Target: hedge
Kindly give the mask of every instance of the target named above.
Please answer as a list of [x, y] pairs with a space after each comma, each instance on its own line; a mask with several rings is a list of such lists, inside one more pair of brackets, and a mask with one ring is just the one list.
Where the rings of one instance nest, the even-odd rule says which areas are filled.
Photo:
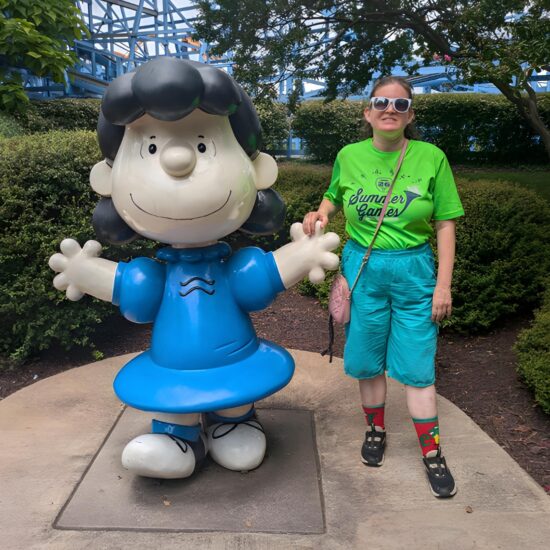
[[263, 146], [262, 150], [269, 152], [280, 150], [285, 148], [289, 133], [290, 127], [290, 120], [287, 115], [287, 110], [286, 106], [280, 103], [271, 102], [262, 102], [255, 105], [262, 126], [263, 142]]
[[[91, 224], [91, 214], [98, 198], [89, 185], [90, 169], [100, 156], [94, 132], [58, 132], [0, 140], [0, 264], [0, 357], [14, 361], [22, 360], [57, 342], [67, 348], [75, 344], [84, 345], [91, 343], [91, 336], [100, 323], [117, 310], [112, 305], [87, 297], [76, 303], [70, 302], [52, 286], [53, 273], [48, 266], [48, 257], [59, 250], [60, 241], [66, 237], [73, 237], [82, 244], [95, 236]], [[147, 241], [137, 241], [135, 245], [116, 250], [117, 259], [127, 258], [139, 250], [152, 247]], [[112, 256], [113, 250], [106, 246], [104, 257]]]
[[536, 312], [534, 320], [530, 328], [520, 333], [516, 346], [516, 350], [518, 354], [518, 371], [528, 386], [534, 390], [535, 400], [546, 413], [550, 414], [550, 280], [541, 309]]
[[82, 99], [62, 98], [64, 99], [32, 100], [24, 112], [14, 115], [19, 123], [27, 134], [40, 133], [56, 130], [82, 130], [95, 131], [99, 115], [100, 99]]
[[0, 112], [0, 138], [8, 138], [24, 134], [26, 129], [11, 115], [4, 112]]
[[[94, 133], [81, 131], [71, 132], [54, 132], [0, 140], [0, 278], [0, 311], [3, 321], [0, 325], [0, 357], [15, 362], [22, 361], [57, 342], [67, 349], [74, 345], [92, 345], [94, 332], [110, 315], [119, 315], [115, 307], [87, 296], [77, 302], [69, 302], [62, 292], [56, 291], [51, 283], [55, 274], [47, 266], [48, 258], [59, 249], [60, 240], [70, 235], [82, 244], [95, 236], [90, 221], [92, 213], [98, 198], [89, 185], [90, 168], [101, 158]], [[313, 196], [308, 200], [307, 174], [300, 180], [286, 176], [284, 167], [278, 187], [290, 204], [285, 229], [275, 236], [249, 239], [242, 234], [234, 234], [227, 239], [236, 246], [244, 244], [259, 244], [270, 249], [280, 246], [287, 240], [290, 223], [302, 217], [308, 209], [314, 207]], [[122, 261], [138, 254], [151, 255], [156, 243], [140, 240], [125, 247], [105, 247], [103, 257], [112, 257]], [[311, 167], [308, 172], [316, 172], [315, 167]]]
[[[26, 112], [15, 115], [11, 118], [6, 115], [0, 116], [0, 135], [7, 137], [24, 133], [28, 134], [39, 133], [55, 130], [82, 130], [95, 131], [99, 114], [101, 99], [69, 99], [63, 98], [31, 102]], [[290, 124], [288, 119], [286, 106], [278, 103], [262, 102], [256, 106], [263, 130], [264, 150], [270, 151], [282, 148], [288, 136]]]
[[[81, 243], [94, 236], [90, 221], [97, 197], [88, 184], [90, 169], [100, 156], [93, 132], [53, 132], [0, 140], [0, 304], [0, 357], [21, 360], [57, 342], [66, 347], [76, 344], [90, 344], [95, 330], [109, 315], [118, 314], [115, 308], [87, 296], [77, 303], [70, 302], [52, 286], [53, 273], [47, 266], [48, 259], [64, 237], [71, 236]], [[449, 325], [456, 330], [474, 332], [490, 329], [513, 313], [530, 310], [539, 305], [545, 277], [550, 270], [550, 206], [532, 192], [499, 182], [468, 182], [459, 186], [467, 216], [458, 221], [458, 243], [454, 285], [454, 313]], [[288, 210], [285, 227], [277, 236], [255, 240], [268, 248], [278, 247], [288, 239], [289, 225], [317, 207], [330, 179], [330, 167], [292, 163], [280, 165], [280, 177], [275, 187], [284, 197]], [[136, 254], [151, 255], [156, 243], [141, 240], [128, 247], [105, 248], [104, 256], [124, 260]], [[302, 283], [301, 288], [326, 301], [328, 281], [317, 287]], [[338, 216], [330, 227], [344, 237], [344, 220]], [[234, 236], [230, 239], [238, 245], [244, 241]]]
[[[445, 151], [452, 162], [481, 162], [510, 164], [541, 163], [548, 163], [548, 157], [540, 137], [534, 133], [512, 104], [501, 95], [470, 94], [436, 94], [418, 97], [415, 108], [418, 128], [426, 141], [432, 142]], [[548, 128], [550, 125], [550, 94], [537, 94], [540, 113]]]
[[[424, 139], [442, 148], [451, 162], [484, 162], [509, 164], [546, 163], [548, 158], [540, 137], [535, 135], [516, 111], [515, 107], [502, 96], [487, 94], [432, 94], [416, 96], [414, 102], [417, 126]], [[364, 139], [363, 111], [366, 103], [350, 101], [336, 101], [327, 103], [313, 101], [304, 103], [299, 107], [292, 124], [295, 135], [305, 141], [306, 149], [316, 162], [332, 163], [343, 145]], [[550, 93], [537, 94], [539, 109], [546, 124], [550, 127]]]
[[550, 271], [550, 206], [546, 200], [529, 190], [503, 182], [476, 181], [462, 182], [458, 185], [466, 215], [457, 221], [457, 254], [454, 275], [453, 315], [448, 325], [462, 332], [474, 333], [486, 331], [505, 321], [509, 315], [531, 311], [540, 304], [545, 287], [545, 279]]
[[[453, 316], [445, 325], [457, 331], [468, 333], [484, 332], [496, 326], [512, 314], [529, 311], [539, 305], [547, 274], [550, 270], [550, 207], [546, 201], [530, 191], [501, 182], [474, 181], [461, 183], [459, 187], [466, 215], [457, 221], [457, 253], [453, 286]], [[281, 169], [280, 189], [289, 203], [289, 217], [292, 221], [301, 220], [306, 212], [317, 207], [330, 179], [330, 168], [299, 166]], [[332, 275], [319, 286], [302, 283], [300, 289], [326, 303]], [[344, 242], [344, 220], [339, 217], [330, 222], [329, 229], [338, 232]], [[432, 247], [436, 246], [433, 238]]]
[[[425, 140], [434, 143], [445, 151], [451, 162], [482, 162], [508, 164], [547, 163], [547, 155], [539, 137], [534, 134], [519, 115], [513, 105], [502, 96], [489, 94], [455, 94], [418, 95], [415, 99], [417, 125]], [[332, 163], [337, 153], [344, 145], [364, 138], [363, 111], [365, 104], [361, 102], [336, 100], [332, 102], [308, 101], [300, 105], [292, 122], [294, 135], [303, 139], [308, 152], [316, 162]], [[97, 121], [100, 99], [55, 99], [40, 101], [33, 101], [24, 115], [18, 114], [16, 119], [0, 115], [0, 136], [10, 137], [19, 133], [35, 133], [58, 129], [74, 130], [78, 129], [94, 131]], [[290, 128], [285, 105], [275, 103], [257, 103], [257, 109], [264, 132], [264, 150], [271, 151], [283, 149]], [[550, 93], [537, 94], [540, 111], [546, 124], [550, 126]]]
[[295, 136], [303, 139], [306, 151], [316, 162], [332, 164], [339, 150], [348, 144], [364, 138], [364, 130], [363, 113], [365, 105], [361, 102], [337, 100], [331, 102], [311, 101], [302, 103], [295, 114], [292, 123], [292, 129]]

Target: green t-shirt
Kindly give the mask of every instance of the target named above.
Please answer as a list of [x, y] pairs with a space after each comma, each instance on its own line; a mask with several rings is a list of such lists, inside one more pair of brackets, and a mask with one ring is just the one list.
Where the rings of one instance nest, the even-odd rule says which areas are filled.
[[[410, 248], [427, 242], [433, 232], [431, 220], [446, 220], [461, 217], [464, 213], [451, 170], [445, 154], [436, 146], [422, 141], [410, 140], [398, 177], [395, 183], [382, 226], [376, 239], [374, 248], [391, 250]], [[353, 240], [366, 247], [370, 244], [401, 151], [385, 152], [375, 149], [371, 139], [348, 145], [339, 152], [334, 165], [331, 183], [324, 197], [337, 206], [343, 206], [346, 223], [346, 231]]]

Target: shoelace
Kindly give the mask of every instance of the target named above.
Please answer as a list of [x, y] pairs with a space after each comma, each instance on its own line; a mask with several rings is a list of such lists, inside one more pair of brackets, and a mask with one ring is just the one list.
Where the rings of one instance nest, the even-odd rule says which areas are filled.
[[189, 450], [190, 446], [189, 445], [185, 440], [181, 439], [169, 434], [167, 434], [170, 439], [174, 441], [178, 446], [183, 453], [185, 453]]
[[446, 463], [444, 457], [438, 455], [434, 457], [424, 458], [430, 470], [436, 477], [440, 477], [445, 476], [447, 472], [447, 468]]
[[372, 449], [376, 449], [379, 447], [382, 440], [382, 432], [376, 432], [374, 425], [371, 425], [371, 431], [367, 432], [366, 439], [366, 444], [367, 448]]
[[[262, 426], [255, 420], [238, 422], [230, 423], [232, 422], [222, 423], [215, 427], [212, 433], [212, 438], [217, 439], [225, 436], [235, 430], [238, 425], [243, 424], [256, 429], [264, 433], [265, 432]], [[231, 425], [229, 429], [220, 435], [215, 434], [220, 428], [225, 427]], [[257, 424], [252, 424], [251, 422], [255, 422]]]

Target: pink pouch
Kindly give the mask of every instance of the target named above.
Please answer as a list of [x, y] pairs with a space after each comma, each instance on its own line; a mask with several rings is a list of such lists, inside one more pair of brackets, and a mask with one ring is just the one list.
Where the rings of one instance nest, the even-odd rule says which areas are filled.
[[332, 284], [329, 297], [328, 309], [330, 314], [337, 323], [345, 324], [350, 321], [350, 304], [351, 294], [348, 283], [344, 276], [340, 273], [335, 276]]

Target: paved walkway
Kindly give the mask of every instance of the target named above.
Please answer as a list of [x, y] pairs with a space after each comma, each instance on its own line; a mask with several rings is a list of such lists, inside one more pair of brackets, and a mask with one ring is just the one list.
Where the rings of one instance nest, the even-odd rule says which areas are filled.
[[259, 404], [266, 409], [304, 409], [313, 411], [319, 464], [322, 499], [322, 533], [300, 534], [237, 532], [171, 532], [135, 530], [60, 530], [52, 526], [123, 411], [110, 386], [114, 375], [129, 356], [115, 358], [76, 368], [32, 385], [0, 402], [0, 548], [8, 550], [44, 548], [75, 550], [80, 548], [105, 549], [195, 548], [200, 549], [430, 549], [492, 549], [545, 548], [550, 538], [550, 499], [527, 473], [459, 409], [440, 396], [439, 407], [444, 448], [460, 490], [452, 500], [440, 501], [431, 496], [425, 480], [416, 437], [406, 411], [403, 388], [390, 382], [387, 414], [388, 448], [383, 468], [365, 468], [358, 459], [364, 427], [355, 383], [342, 374], [340, 359], [330, 365], [316, 354], [293, 350], [297, 365], [296, 375], [287, 388]]

